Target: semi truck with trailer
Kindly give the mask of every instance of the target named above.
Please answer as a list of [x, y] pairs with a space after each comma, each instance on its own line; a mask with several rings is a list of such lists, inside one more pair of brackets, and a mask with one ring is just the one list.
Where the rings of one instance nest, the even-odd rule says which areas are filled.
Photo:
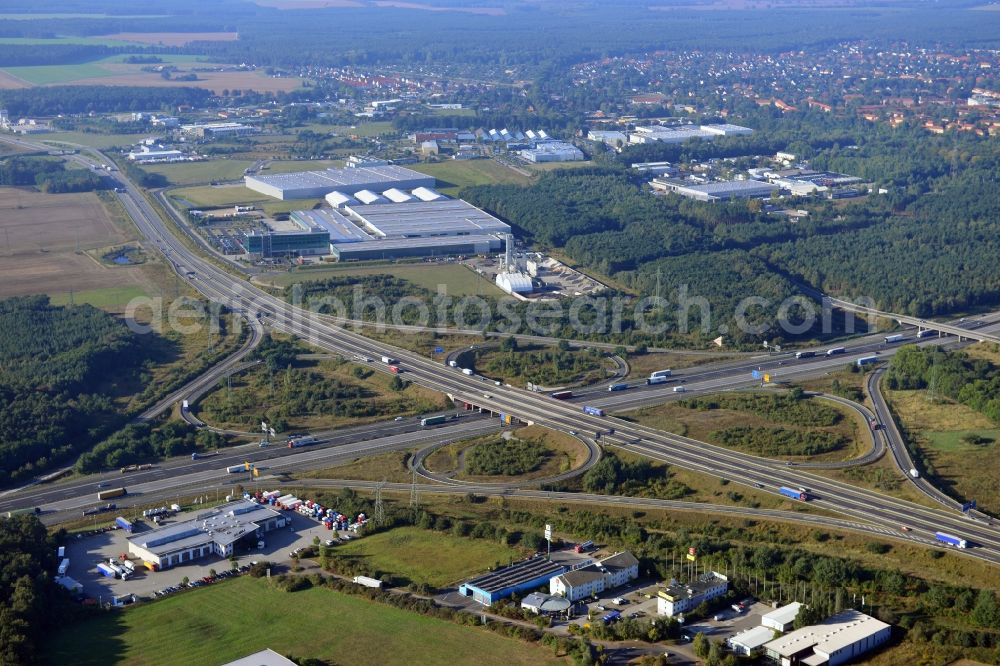
[[133, 530], [133, 525], [130, 521], [123, 517], [118, 516], [115, 521], [116, 526], [126, 531], [131, 533]]
[[98, 571], [102, 576], [110, 578], [116, 578], [117, 574], [114, 569], [103, 563], [99, 563], [97, 566]]
[[657, 376], [655, 377], [650, 377], [646, 379], [646, 384], [649, 385], [662, 384], [668, 381], [668, 376]]
[[815, 357], [816, 354], [815, 351], [800, 351], [795, 354], [796, 359], [799, 359]]
[[70, 564], [70, 560], [67, 558], [63, 558], [58, 567], [57, 572], [59, 576], [65, 576], [68, 571]]
[[904, 335], [900, 334], [892, 334], [894, 335], [885, 336], [883, 341], [887, 344], [891, 344], [900, 342], [906, 339]]
[[127, 495], [127, 490], [124, 486], [120, 488], [117, 488], [104, 490], [97, 492], [97, 500], [103, 500]]
[[464, 375], [471, 376], [475, 373], [473, 370], [469, 368], [463, 368], [461, 371]]
[[313, 436], [301, 436], [303, 437], [290, 438], [287, 443], [289, 448], [297, 448], [313, 444], [318, 440]]
[[360, 585], [371, 588], [378, 589], [382, 589], [382, 582], [381, 580], [365, 576], [356, 576], [352, 579], [354, 583]]
[[437, 415], [439, 416], [427, 417], [423, 418], [420, 423], [422, 427], [425, 427], [445, 423], [448, 419], [448, 415]]
[[230, 466], [226, 468], [227, 473], [239, 473], [243, 472], [248, 471], [245, 465], [242, 464]]
[[672, 373], [672, 369], [665, 369], [663, 370], [655, 371], [650, 374], [650, 378], [663, 377], [669, 377]]
[[387, 356], [382, 356], [381, 359], [382, 363], [389, 365], [391, 365], [397, 362], [396, 360], [391, 357]]
[[565, 390], [561, 391], [557, 391], [550, 394], [550, 398], [551, 397], [558, 400], [565, 400], [569, 399], [573, 397], [573, 392], [570, 390]]
[[629, 385], [625, 383], [615, 383], [608, 386], [608, 391], [611, 392], [626, 390], [629, 388]]
[[846, 353], [846, 347], [832, 347], [825, 352], [826, 356], [832, 356], [840, 354]]
[[867, 365], [871, 365], [876, 363], [880, 360], [878, 356], [866, 356], [857, 359], [856, 363], [858, 367], [862, 367]]
[[935, 334], [935, 331], [930, 329], [925, 329], [918, 332], [917, 335], [918, 338], [924, 338], [929, 337]]
[[937, 532], [935, 536], [937, 540], [952, 546], [962, 549], [967, 549], [967, 541], [963, 539], [941, 532]]
[[590, 406], [583, 406], [583, 412], [589, 415], [603, 417], [605, 414], [604, 410], [596, 407]]
[[782, 495], [801, 501], [808, 501], [808, 493], [802, 490], [785, 487], [780, 487], [779, 491]]

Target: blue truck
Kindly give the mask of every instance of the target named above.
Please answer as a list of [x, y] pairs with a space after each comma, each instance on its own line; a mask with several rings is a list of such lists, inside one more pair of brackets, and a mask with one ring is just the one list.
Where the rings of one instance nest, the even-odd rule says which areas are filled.
[[603, 417], [605, 414], [604, 410], [596, 407], [590, 406], [583, 406], [583, 412], [589, 415], [594, 416], [598, 416]]
[[120, 516], [116, 518], [115, 523], [118, 527], [130, 533], [133, 531], [133, 525], [130, 521], [123, 517]]
[[808, 501], [808, 494], [804, 491], [787, 487], [780, 487], [779, 492], [783, 495], [797, 500], [804, 501]]
[[879, 361], [879, 357], [873, 355], [862, 357], [857, 359], [856, 363], [858, 367], [862, 367], [868, 365], [874, 364]]
[[936, 532], [935, 536], [937, 540], [958, 548], [963, 549], [967, 548], [967, 540], [940, 532]]
[[612, 610], [606, 614], [601, 618], [602, 622], [606, 625], [616, 621], [621, 618], [621, 612], [617, 610]]
[[626, 390], [629, 388], [629, 385], [625, 383], [617, 383], [609, 385], [608, 390], [610, 392]]

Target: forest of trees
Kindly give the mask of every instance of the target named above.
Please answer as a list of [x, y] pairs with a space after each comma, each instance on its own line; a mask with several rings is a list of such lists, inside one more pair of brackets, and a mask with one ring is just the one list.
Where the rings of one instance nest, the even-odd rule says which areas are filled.
[[0, 469], [0, 486], [27, 478], [72, 455], [88, 449], [98, 440], [119, 426], [121, 417], [106, 390], [139, 369], [147, 354], [136, 336], [119, 320], [88, 305], [57, 307], [50, 304], [47, 296], [13, 298], [0, 301], [0, 458], [5, 462]]
[[57, 546], [65, 543], [65, 530], [49, 535], [47, 528], [33, 515], [19, 515], [9, 519], [0, 519], [0, 598], [3, 602], [0, 606], [0, 664], [26, 666], [40, 662], [40, 648], [45, 637], [52, 631], [83, 614], [87, 611], [71, 601], [69, 593], [54, 582], [52, 575], [59, 563], [56, 557]]
[[932, 347], [924, 348], [908, 345], [898, 350], [891, 360], [885, 378], [886, 386], [893, 390], [925, 390], [936, 396], [941, 396], [965, 405], [1000, 424], [1000, 368], [984, 359], [975, 359], [962, 352], [948, 351]]
[[103, 113], [159, 110], [167, 112], [174, 111], [179, 105], [204, 106], [211, 95], [211, 91], [190, 87], [91, 86], [48, 86], [32, 88], [0, 90], [0, 108], [6, 108], [11, 117], [30, 116], [54, 116], [60, 114]]
[[36, 186], [44, 193], [60, 193], [90, 191], [107, 188], [107, 184], [101, 176], [86, 169], [67, 169], [61, 160], [44, 158], [18, 156], [0, 160], [0, 185], [9, 186]]

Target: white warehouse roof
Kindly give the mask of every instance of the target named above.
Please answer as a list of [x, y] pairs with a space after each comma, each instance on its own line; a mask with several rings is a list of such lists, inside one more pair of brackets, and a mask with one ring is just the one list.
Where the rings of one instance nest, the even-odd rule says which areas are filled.
[[498, 273], [495, 281], [497, 286], [504, 291], [511, 294], [518, 293], [530, 293], [533, 289], [532, 281], [529, 275], [521, 273]]
[[768, 652], [787, 657], [799, 654], [812, 646], [815, 653], [828, 655], [856, 643], [864, 642], [881, 632], [890, 630], [890, 625], [855, 610], [847, 610], [831, 617], [819, 624], [801, 628], [766, 644], [765, 648]]
[[413, 201], [414, 197], [401, 190], [394, 188], [383, 191], [382, 195], [387, 199], [395, 203], [407, 203]]
[[761, 624], [766, 627], [771, 627], [783, 632], [785, 626], [790, 625], [795, 619], [802, 605], [800, 602], [793, 602], [761, 616]]
[[347, 209], [364, 227], [372, 236], [384, 238], [396, 238], [480, 234], [501, 234], [510, 233], [510, 226], [463, 200], [445, 199], [440, 201], [418, 202], [352, 207]]
[[424, 202], [440, 200], [446, 198], [442, 195], [429, 187], [419, 187], [412, 190], [410, 194]]
[[365, 189], [357, 192], [354, 195], [357, 200], [366, 205], [384, 203], [389, 202], [386, 198], [370, 190]]
[[345, 193], [339, 191], [335, 191], [326, 195], [325, 199], [333, 208], [340, 208], [347, 205], [357, 204], [357, 200], [353, 197]]

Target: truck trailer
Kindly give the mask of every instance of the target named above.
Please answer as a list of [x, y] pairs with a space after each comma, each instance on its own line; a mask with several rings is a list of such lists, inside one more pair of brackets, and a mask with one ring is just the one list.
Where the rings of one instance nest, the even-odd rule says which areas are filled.
[[669, 377], [672, 373], [672, 369], [665, 369], [663, 370], [655, 371], [650, 374], [650, 378], [665, 377]]
[[646, 385], [652, 385], [666, 383], [669, 379], [665, 376], [658, 376], [656, 377], [650, 377], [646, 379]]
[[604, 410], [596, 407], [590, 406], [583, 406], [583, 412], [589, 415], [602, 417], [605, 416]]
[[815, 357], [816, 353], [813, 351], [800, 351], [795, 354], [796, 359], [799, 359]]
[[97, 500], [103, 500], [111, 498], [123, 496], [127, 494], [127, 489], [123, 487], [117, 488], [99, 491], [97, 494]]
[[396, 360], [391, 357], [387, 356], [382, 356], [381, 359], [382, 363], [389, 365], [396, 363]]
[[296, 448], [305, 446], [313, 444], [317, 441], [316, 437], [312, 436], [302, 436], [304, 437], [290, 438], [287, 443], [289, 448]]
[[967, 549], [967, 540], [940, 532], [936, 532], [935, 536], [937, 540], [952, 546], [962, 549]]
[[826, 356], [831, 356], [846, 353], [846, 347], [834, 347], [829, 349], [825, 352]]
[[609, 385], [608, 390], [610, 392], [626, 390], [629, 388], [629, 385], [625, 383], [617, 383]]
[[779, 490], [780, 493], [785, 496], [802, 501], [808, 501], [808, 496], [806, 492], [801, 490], [785, 487], [780, 487]]
[[242, 464], [230, 466], [226, 468], [227, 473], [239, 473], [247, 471], [246, 466]]
[[133, 530], [133, 525], [130, 521], [123, 517], [120, 516], [115, 519], [115, 524], [120, 528], [126, 531], [131, 533]]
[[102, 576], [112, 578], [116, 578], [117, 574], [114, 569], [103, 563], [99, 563], [97, 566], [98, 571]]
[[862, 367], [868, 365], [876, 364], [879, 360], [879, 356], [868, 356], [862, 357], [857, 359], [856, 363], [858, 367]]
[[895, 343], [900, 342], [906, 339], [904, 335], [900, 334], [892, 334], [894, 335], [885, 336], [883, 341], [887, 344], [891, 344]]
[[439, 416], [426, 417], [421, 419], [420, 426], [425, 427], [445, 423], [448, 419], [448, 415], [437, 415]]
[[352, 579], [354, 583], [360, 585], [371, 588], [378, 589], [382, 589], [382, 582], [381, 580], [365, 576], [356, 576]]
[[570, 390], [565, 390], [561, 391], [557, 391], [550, 394], [550, 398], [551, 397], [558, 400], [565, 400], [569, 399], [573, 397], [573, 392]]
[[57, 572], [59, 576], [65, 576], [68, 570], [70, 565], [70, 560], [67, 558], [63, 558], [58, 567]]

